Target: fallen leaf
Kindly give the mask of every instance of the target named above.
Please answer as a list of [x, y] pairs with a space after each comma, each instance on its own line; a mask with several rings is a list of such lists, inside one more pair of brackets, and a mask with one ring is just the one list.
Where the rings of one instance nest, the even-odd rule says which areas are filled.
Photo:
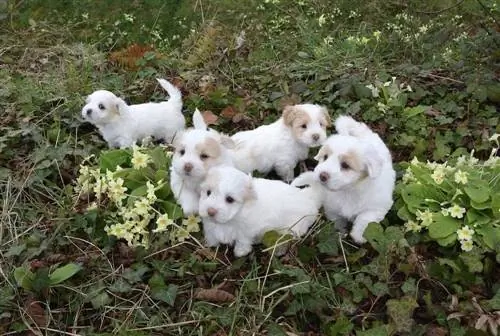
[[235, 296], [232, 294], [220, 289], [215, 288], [209, 289], [204, 289], [200, 288], [196, 290], [195, 289], [194, 297], [195, 299], [212, 302], [230, 302], [235, 300]]
[[31, 319], [37, 326], [42, 327], [46, 327], [47, 325], [47, 319], [44, 308], [41, 306], [39, 302], [32, 299], [28, 299], [26, 303], [25, 308], [26, 312]]
[[233, 116], [232, 121], [234, 123], [238, 123], [242, 121], [244, 117], [245, 116], [241, 113], [237, 113], [237, 114]]
[[205, 123], [208, 125], [216, 124], [218, 120], [218, 116], [217, 116], [212, 112], [208, 110], [202, 113]]
[[427, 329], [425, 336], [444, 336], [448, 335], [448, 333], [447, 329], [440, 326], [434, 325], [430, 325]]
[[221, 111], [221, 116], [229, 119], [234, 117], [237, 113], [236, 109], [232, 106], [228, 106]]

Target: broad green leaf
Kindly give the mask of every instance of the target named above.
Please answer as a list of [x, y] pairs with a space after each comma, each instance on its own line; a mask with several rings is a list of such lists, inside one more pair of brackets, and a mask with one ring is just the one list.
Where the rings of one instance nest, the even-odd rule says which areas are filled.
[[356, 336], [387, 336], [392, 334], [390, 333], [391, 327], [388, 325], [380, 325], [382, 326], [375, 327], [364, 331], [360, 331], [356, 332]]
[[101, 171], [105, 171], [109, 169], [109, 170], [114, 171], [118, 165], [122, 165], [126, 163], [130, 160], [131, 155], [128, 150], [118, 149], [113, 150], [109, 150], [102, 153], [99, 159], [99, 166]]
[[483, 210], [491, 208], [491, 202], [487, 201], [482, 203], [475, 202], [475, 201], [471, 199], [470, 202], [472, 208], [478, 210]]
[[499, 217], [500, 219], [500, 191], [494, 191], [492, 195], [491, 207], [493, 214], [494, 217], [498, 219]]
[[168, 214], [171, 219], [176, 220], [183, 217], [183, 213], [182, 209], [179, 205], [174, 202], [165, 201], [161, 201], [157, 203], [159, 203], [161, 208], [162, 208], [164, 213]]
[[172, 306], [174, 305], [176, 296], [177, 296], [178, 286], [176, 285], [171, 284], [166, 287], [152, 287], [151, 289], [151, 293], [152, 297], [156, 299], [164, 302]]
[[157, 272], [156, 271], [150, 279], [149, 278], [148, 284], [152, 289], [155, 288], [166, 288], [166, 285], [164, 280], [162, 276]]
[[496, 293], [491, 299], [483, 301], [487, 306], [487, 307], [493, 311], [500, 311], [500, 288], [498, 289], [497, 289]]
[[128, 203], [128, 205], [130, 205], [134, 204], [135, 201], [139, 200], [143, 197], [147, 195], [147, 186], [144, 184], [134, 189], [130, 194], [127, 201]]
[[464, 263], [466, 265], [470, 272], [475, 273], [479, 273], [483, 271], [483, 265], [482, 261], [481, 261], [483, 257], [482, 253], [475, 253], [473, 251], [469, 252], [464, 252], [460, 253], [459, 257]]
[[336, 318], [334, 324], [333, 322], [328, 324], [325, 329], [325, 334], [328, 336], [333, 336], [348, 335], [354, 327], [350, 320], [343, 315], [340, 315], [342, 316]]
[[469, 209], [466, 214], [466, 224], [470, 226], [475, 225], [482, 225], [488, 223], [492, 221], [492, 219], [484, 214], [484, 212], [480, 212], [476, 210], [472, 209]]
[[492, 222], [487, 224], [484, 224], [475, 228], [476, 233], [480, 235], [481, 235], [484, 242], [486, 246], [487, 247], [497, 252], [500, 252], [500, 228], [498, 227], [494, 227]]
[[470, 199], [476, 203], [485, 203], [490, 197], [490, 193], [491, 191], [489, 187], [483, 183], [477, 183], [475, 180], [474, 184], [471, 183], [463, 188], [466, 194], [470, 197]]
[[456, 232], [461, 226], [461, 222], [458, 220], [449, 216], [445, 216], [440, 213], [435, 213], [433, 216], [433, 222], [429, 225], [428, 229], [430, 237], [434, 239], [444, 238]]
[[9, 257], [18, 256], [23, 252], [26, 250], [27, 246], [24, 242], [23, 244], [16, 244], [12, 245], [4, 255], [5, 257]]
[[44, 267], [39, 269], [35, 272], [35, 276], [31, 284], [33, 291], [40, 293], [42, 291], [47, 289], [51, 285], [50, 283], [49, 272], [48, 268]]
[[161, 147], [156, 147], [148, 154], [150, 155], [153, 162], [154, 167], [158, 170], [164, 170], [168, 169], [168, 168], [170, 161], [166, 154], [165, 150]]
[[415, 278], [408, 278], [403, 284], [401, 287], [401, 290], [406, 294], [410, 296], [415, 295], [416, 295], [417, 291], [417, 288]]
[[449, 246], [457, 242], [458, 236], [456, 233], [452, 233], [452, 234], [446, 237], [436, 239], [436, 242], [441, 246], [445, 246], [443, 247]]
[[55, 285], [60, 283], [68, 279], [74, 275], [83, 268], [80, 264], [70, 263], [66, 265], [58, 268], [53, 272], [50, 274], [49, 278], [50, 282], [50, 285]]
[[111, 303], [112, 299], [106, 291], [102, 290], [102, 291], [95, 295], [90, 299], [91, 304], [94, 309], [99, 309]]
[[414, 309], [418, 307], [418, 304], [413, 296], [406, 296], [400, 299], [391, 299], [387, 301], [386, 305], [388, 314], [392, 323], [397, 331], [402, 332], [409, 332], [414, 324], [412, 317]]
[[429, 107], [421, 105], [418, 105], [414, 107], [406, 107], [404, 110], [404, 115], [407, 117], [405, 118], [410, 118], [423, 113], [427, 111]]
[[32, 283], [35, 277], [35, 274], [28, 269], [28, 266], [23, 266], [21, 267], [17, 267], [14, 271], [14, 276], [18, 285], [26, 290], [31, 290], [32, 288]]
[[[411, 213], [415, 213], [419, 209], [424, 209], [434, 205], [443, 201], [448, 197], [443, 196], [443, 193], [439, 191], [436, 187], [432, 185], [428, 185], [412, 183], [404, 187], [401, 192], [401, 195]], [[427, 202], [426, 199], [434, 200], [434, 202]]]

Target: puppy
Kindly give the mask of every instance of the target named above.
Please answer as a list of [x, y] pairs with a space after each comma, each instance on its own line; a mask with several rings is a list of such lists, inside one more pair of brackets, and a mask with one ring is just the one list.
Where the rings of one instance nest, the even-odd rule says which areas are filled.
[[159, 83], [168, 93], [170, 97], [168, 101], [157, 103], [148, 103], [133, 105], [127, 105], [124, 100], [118, 97], [111, 92], [104, 90], [98, 90], [88, 96], [86, 100], [86, 104], [82, 109], [82, 115], [83, 119], [95, 125], [99, 130], [109, 147], [115, 147], [124, 148], [129, 147], [149, 136], [159, 139], [164, 139], [166, 142], [171, 143], [176, 134], [185, 128], [185, 119], [182, 113], [182, 98], [180, 90], [164, 79], [156, 79]]
[[314, 170], [314, 179], [320, 182], [326, 190], [323, 205], [327, 219], [334, 220], [338, 229], [343, 230], [347, 221], [353, 221], [353, 227], [350, 234], [356, 243], [363, 243], [367, 240], [362, 236], [369, 222], [381, 222], [393, 204], [392, 196], [395, 184], [395, 172], [393, 168], [391, 155], [387, 147], [378, 135], [369, 129], [366, 124], [358, 122], [347, 116], [340, 116], [335, 122], [335, 127], [338, 133], [329, 137], [320, 149], [315, 159], [320, 161]]
[[257, 243], [267, 231], [276, 230], [284, 233], [290, 232], [297, 237], [303, 236], [316, 220], [322, 200], [318, 193], [312, 192], [311, 188], [298, 189], [281, 181], [253, 178], [233, 167], [221, 166], [210, 169], [201, 187], [201, 193], [199, 207], [199, 213], [203, 220], [204, 235], [208, 246], [216, 246], [220, 243], [234, 245], [234, 256], [239, 257], [248, 254], [252, 249], [252, 244]]
[[302, 104], [300, 105], [288, 106], [284, 108], [281, 118], [271, 124], [261, 126], [253, 130], [240, 132], [233, 135], [232, 138], [236, 144], [236, 148], [233, 152], [233, 160], [236, 167], [242, 171], [249, 173], [256, 170], [262, 173], [267, 173], [274, 169], [283, 180], [290, 182], [294, 176], [294, 169], [298, 162], [307, 158], [310, 147], [320, 146], [326, 138], [326, 129], [331, 123], [328, 111], [322, 106], [310, 104]]
[[174, 142], [175, 151], [172, 160], [172, 164], [170, 168], [170, 185], [176, 199], [182, 208], [185, 215], [194, 214], [198, 212], [198, 205], [200, 194], [200, 186], [210, 168], [223, 164], [228, 165], [232, 165], [229, 149], [234, 147], [232, 140], [227, 136], [220, 134], [214, 130], [208, 128], [200, 112], [197, 109], [193, 115], [193, 128], [181, 132]]

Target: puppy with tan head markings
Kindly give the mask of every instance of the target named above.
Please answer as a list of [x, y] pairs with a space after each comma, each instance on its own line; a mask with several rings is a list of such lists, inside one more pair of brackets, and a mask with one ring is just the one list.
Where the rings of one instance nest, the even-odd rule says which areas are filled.
[[82, 109], [81, 113], [83, 118], [97, 127], [109, 147], [117, 147], [121, 148], [130, 147], [148, 137], [152, 136], [170, 143], [178, 132], [184, 129], [185, 125], [185, 119], [182, 113], [182, 98], [180, 90], [164, 79], [157, 79], [160, 85], [168, 92], [170, 99], [167, 101], [157, 103], [153, 102], [133, 105], [127, 105], [124, 100], [118, 97], [110, 91], [102, 90], [95, 91], [86, 98], [86, 104]]
[[189, 129], [179, 134], [174, 141], [175, 152], [173, 156], [172, 163], [170, 170], [170, 182], [171, 188], [177, 201], [181, 206], [185, 215], [194, 214], [198, 212], [198, 205], [200, 194], [200, 186], [210, 168], [220, 165], [232, 165], [232, 160], [229, 151], [229, 149], [234, 147], [233, 141], [228, 137], [208, 128], [199, 110], [197, 108], [193, 115], [193, 122], [194, 128]]
[[267, 231], [276, 230], [285, 233], [292, 233], [296, 238], [304, 235], [312, 224], [316, 221], [323, 197], [312, 188], [299, 189], [282, 181], [253, 178], [233, 167], [219, 166], [211, 169], [202, 185], [199, 206], [199, 213], [203, 220], [204, 235], [208, 246], [216, 246], [222, 244], [234, 245], [234, 256], [239, 257], [248, 254], [252, 249], [252, 244], [257, 243]]
[[[313, 175], [314, 180], [320, 183], [324, 188], [324, 200], [323, 205], [327, 219], [334, 220], [338, 229], [343, 230], [347, 221], [353, 221], [353, 226], [350, 235], [356, 243], [363, 243], [367, 240], [362, 236], [369, 222], [381, 222], [393, 204], [393, 192], [395, 184], [395, 172], [393, 168], [391, 154], [381, 138], [369, 128], [366, 124], [358, 122], [347, 116], [340, 116], [335, 122], [335, 126], [338, 133], [329, 137], [320, 149], [315, 159], [319, 161], [313, 173], [309, 172], [303, 174]], [[296, 180], [305, 179], [301, 174]]]
[[237, 146], [232, 153], [235, 166], [242, 171], [249, 173], [256, 170], [262, 173], [267, 173], [274, 169], [283, 180], [290, 182], [294, 176], [294, 169], [298, 162], [307, 158], [310, 147], [320, 146], [326, 138], [326, 129], [331, 123], [327, 108], [312, 104], [298, 104], [300, 105], [286, 106], [283, 111], [282, 117], [272, 124], [261, 126], [253, 130], [239, 132], [231, 136]]

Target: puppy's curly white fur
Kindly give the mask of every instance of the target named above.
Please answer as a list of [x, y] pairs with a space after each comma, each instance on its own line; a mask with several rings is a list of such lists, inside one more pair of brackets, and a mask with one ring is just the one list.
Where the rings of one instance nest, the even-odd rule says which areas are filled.
[[197, 109], [193, 115], [193, 121], [194, 127], [181, 132], [174, 142], [175, 151], [170, 169], [170, 182], [171, 188], [177, 201], [181, 206], [185, 215], [193, 214], [198, 212], [198, 203], [200, 195], [200, 186], [210, 168], [223, 164], [231, 166], [232, 162], [229, 152], [229, 148], [233, 148], [233, 142], [229, 137], [208, 128], [200, 112]]
[[322, 203], [321, 194], [316, 192], [311, 188], [299, 189], [281, 181], [254, 178], [232, 167], [221, 166], [210, 169], [202, 186], [199, 207], [199, 213], [203, 220], [204, 234], [208, 246], [216, 246], [220, 243], [234, 245], [234, 254], [238, 257], [248, 254], [252, 249], [252, 244], [257, 243], [267, 231], [274, 230], [293, 233], [297, 237], [303, 236], [315, 221]]
[[[353, 227], [350, 234], [354, 241], [363, 244], [366, 240], [363, 235], [367, 225], [371, 222], [381, 222], [393, 204], [393, 192], [395, 184], [395, 173], [390, 152], [378, 134], [374, 133], [366, 124], [359, 122], [347, 116], [340, 116], [335, 122], [335, 126], [338, 133], [329, 137], [320, 149], [315, 158], [319, 163], [314, 170], [314, 179], [322, 184], [325, 189], [323, 206], [327, 218], [334, 221], [339, 229], [343, 230], [347, 221], [353, 221]], [[297, 179], [303, 178], [300, 175]]]
[[266, 174], [274, 168], [281, 178], [289, 183], [294, 177], [293, 171], [298, 162], [307, 158], [309, 148], [320, 146], [326, 138], [326, 129], [330, 124], [330, 119], [327, 109], [321, 106], [312, 104], [298, 104], [300, 105], [286, 106], [283, 111], [282, 117], [272, 124], [261, 126], [253, 130], [235, 133], [232, 137], [236, 144], [236, 148], [233, 152], [233, 158], [235, 166], [242, 171], [249, 173], [255, 170]]
[[118, 97], [110, 91], [102, 90], [95, 91], [87, 97], [86, 104], [82, 109], [81, 113], [83, 118], [96, 126], [107, 143], [109, 147], [119, 147], [121, 148], [130, 147], [145, 138], [152, 136], [170, 143], [178, 132], [184, 129], [185, 125], [185, 119], [182, 113], [182, 96], [180, 90], [164, 79], [156, 79], [159, 83], [168, 93], [170, 97], [168, 101], [156, 103], [151, 102], [142, 104], [131, 105], [127, 105], [124, 100]]

